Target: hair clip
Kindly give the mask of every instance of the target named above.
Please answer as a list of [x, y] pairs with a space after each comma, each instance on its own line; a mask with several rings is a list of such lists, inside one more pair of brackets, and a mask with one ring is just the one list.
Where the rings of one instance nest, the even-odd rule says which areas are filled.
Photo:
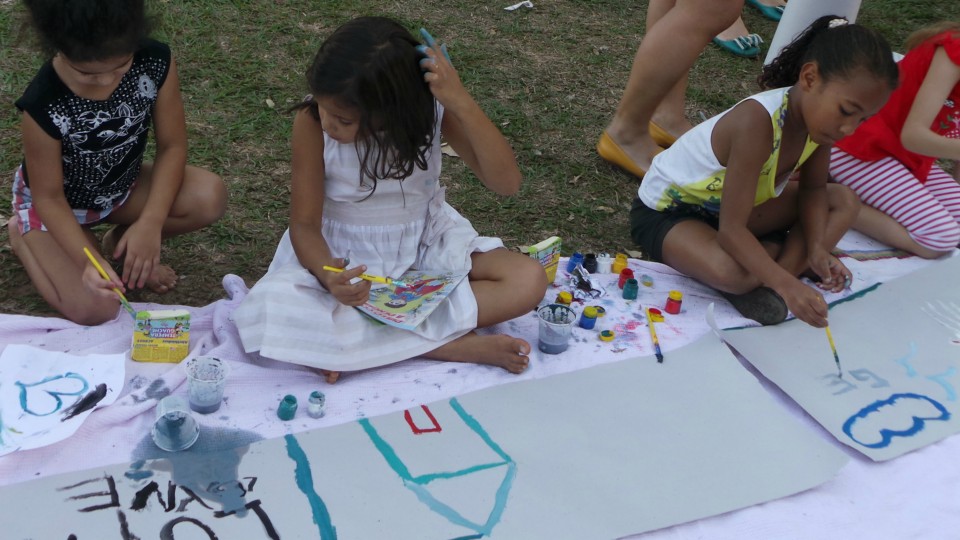
[[828, 28], [832, 29], [841, 26], [847, 25], [849, 21], [843, 18], [835, 18], [830, 20], [828, 24]]

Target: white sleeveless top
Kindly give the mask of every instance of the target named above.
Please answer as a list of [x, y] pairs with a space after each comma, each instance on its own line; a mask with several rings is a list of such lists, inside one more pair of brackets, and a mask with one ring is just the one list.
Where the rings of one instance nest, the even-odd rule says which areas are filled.
[[[719, 120], [730, 111], [733, 107], [696, 126], [682, 136], [669, 148], [655, 157], [638, 190], [638, 195], [645, 205], [661, 212], [681, 204], [700, 206], [714, 215], [719, 215], [720, 203], [726, 170], [714, 154], [711, 139], [714, 128]], [[760, 93], [740, 101], [752, 100], [761, 104], [770, 113], [773, 130], [773, 151], [761, 170], [754, 204], [758, 205], [780, 194], [785, 186], [789, 175], [784, 175], [784, 179], [777, 184], [776, 179], [782, 136], [782, 128], [788, 112], [788, 88], [780, 88]], [[818, 146], [808, 136], [800, 158], [793, 169], [798, 170]]]

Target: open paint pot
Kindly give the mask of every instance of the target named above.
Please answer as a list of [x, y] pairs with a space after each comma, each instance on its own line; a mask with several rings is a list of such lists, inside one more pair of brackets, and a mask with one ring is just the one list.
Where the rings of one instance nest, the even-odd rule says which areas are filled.
[[198, 438], [200, 429], [198, 424], [191, 414], [186, 400], [178, 396], [168, 396], [159, 401], [156, 410], [156, 419], [151, 434], [156, 445], [163, 450], [173, 452], [185, 450], [194, 444]]
[[560, 304], [550, 304], [538, 309], [539, 325], [539, 350], [547, 354], [558, 354], [568, 349], [573, 327], [576, 322], [576, 313], [568, 306]]

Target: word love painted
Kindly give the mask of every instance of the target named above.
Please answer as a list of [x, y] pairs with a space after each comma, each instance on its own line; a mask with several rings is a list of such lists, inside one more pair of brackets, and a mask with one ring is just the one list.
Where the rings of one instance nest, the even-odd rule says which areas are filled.
[[[122, 495], [117, 482], [111, 474], [57, 488], [67, 496], [64, 502], [77, 504], [76, 511], [83, 514], [105, 512], [116, 513], [118, 537], [124, 540], [158, 537], [162, 540], [174, 540], [177, 533], [188, 534], [189, 529], [194, 539], [199, 532], [211, 540], [218, 540], [225, 537], [217, 535], [216, 530], [219, 521], [248, 514], [248, 510], [258, 519], [260, 530], [248, 525], [245, 538], [266, 538], [279, 540], [280, 536], [259, 499], [248, 501], [240, 512], [216, 510], [190, 488], [168, 481], [163, 487], [153, 480], [131, 493]], [[155, 531], [134, 531], [124, 510], [134, 512], [147, 511], [155, 513], [161, 511], [170, 515], [170, 519], [164, 523]], [[252, 491], [257, 477], [244, 477], [246, 483], [235, 486], [246, 493]], [[74, 540], [79, 539], [75, 533], [67, 538]]]

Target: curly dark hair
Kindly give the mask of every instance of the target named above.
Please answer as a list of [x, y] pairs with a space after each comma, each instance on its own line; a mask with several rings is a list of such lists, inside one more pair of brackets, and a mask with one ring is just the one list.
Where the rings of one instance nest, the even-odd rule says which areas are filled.
[[855, 24], [835, 24], [831, 28], [831, 21], [846, 19], [835, 15], [828, 15], [818, 19], [781, 51], [774, 61], [764, 67], [757, 84], [766, 89], [791, 86], [797, 82], [801, 68], [807, 62], [816, 62], [819, 73], [826, 80], [836, 77], [848, 77], [858, 70], [864, 70], [886, 82], [892, 90], [898, 86], [899, 73], [888, 42], [878, 33], [866, 27]]
[[59, 52], [73, 61], [82, 62], [103, 60], [126, 55], [135, 52], [150, 33], [152, 25], [146, 14], [143, 0], [24, 0], [33, 26], [38, 34], [43, 50], [51, 56]]
[[[343, 24], [322, 44], [306, 74], [308, 85], [314, 97], [329, 97], [358, 111], [359, 118], [356, 144], [362, 174], [373, 180], [375, 190], [377, 179], [402, 179], [411, 175], [415, 168], [427, 169], [427, 155], [433, 142], [437, 111], [435, 101], [418, 63], [422, 55], [416, 48], [420, 43], [407, 29], [394, 20], [383, 17], [360, 17]], [[311, 99], [302, 105], [318, 118], [315, 102]]]

